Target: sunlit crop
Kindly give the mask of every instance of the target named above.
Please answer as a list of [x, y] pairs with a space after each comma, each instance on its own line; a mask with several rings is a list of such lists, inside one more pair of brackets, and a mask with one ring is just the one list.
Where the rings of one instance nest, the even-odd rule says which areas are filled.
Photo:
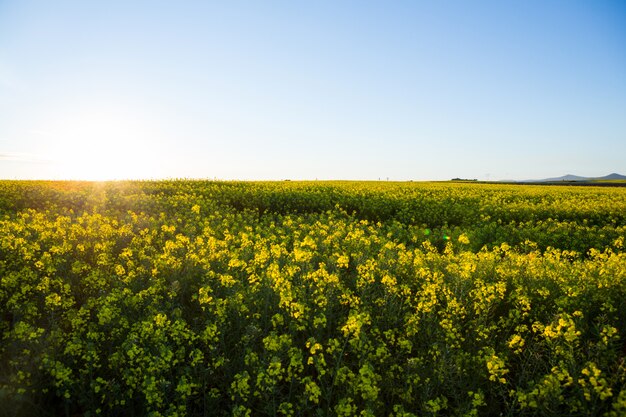
[[89, 183], [0, 181], [0, 414], [10, 416], [34, 415], [271, 416], [392, 416], [575, 415], [622, 416], [626, 414], [626, 188], [525, 186], [482, 184], [327, 182], [208, 182], [182, 181]]

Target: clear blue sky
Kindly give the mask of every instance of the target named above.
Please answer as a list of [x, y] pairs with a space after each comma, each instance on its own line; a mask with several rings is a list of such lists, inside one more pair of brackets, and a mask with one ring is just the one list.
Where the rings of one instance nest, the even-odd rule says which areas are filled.
[[598, 177], [615, 171], [626, 175], [626, 1], [365, 1], [277, 2], [0, 0], [0, 178], [81, 178], [88, 179], [185, 177], [231, 179], [348, 179], [437, 180], [458, 177], [486, 179], [528, 179], [573, 174]]

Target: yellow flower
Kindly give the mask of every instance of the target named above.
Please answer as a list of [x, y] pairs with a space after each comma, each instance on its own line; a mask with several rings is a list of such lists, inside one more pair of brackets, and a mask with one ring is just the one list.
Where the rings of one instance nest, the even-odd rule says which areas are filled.
[[154, 320], [157, 326], [162, 327], [168, 322], [167, 317], [165, 314], [159, 313], [154, 318]]
[[470, 242], [469, 238], [464, 234], [461, 234], [458, 238], [458, 242], [462, 244], [469, 244]]
[[337, 266], [340, 268], [348, 268], [349, 266], [349, 257], [345, 255], [341, 255], [337, 260]]

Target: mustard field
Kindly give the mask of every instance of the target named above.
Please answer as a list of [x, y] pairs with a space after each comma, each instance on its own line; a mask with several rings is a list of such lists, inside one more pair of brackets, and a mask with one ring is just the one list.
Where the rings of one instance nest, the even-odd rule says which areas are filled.
[[111, 183], [0, 181], [0, 416], [622, 416], [626, 415], [626, 188], [440, 183], [351, 182], [216, 182], [175, 180]]

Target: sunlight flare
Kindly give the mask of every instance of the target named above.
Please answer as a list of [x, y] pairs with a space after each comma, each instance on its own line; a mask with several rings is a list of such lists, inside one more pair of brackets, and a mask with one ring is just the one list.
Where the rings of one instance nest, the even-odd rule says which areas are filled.
[[95, 180], [107, 180], [149, 178], [156, 176], [160, 163], [160, 150], [150, 139], [150, 127], [138, 120], [133, 119], [118, 111], [86, 110], [70, 118], [57, 120], [57, 125], [55, 130], [56, 144], [54, 148], [54, 159], [58, 167], [58, 177], [66, 179]]

